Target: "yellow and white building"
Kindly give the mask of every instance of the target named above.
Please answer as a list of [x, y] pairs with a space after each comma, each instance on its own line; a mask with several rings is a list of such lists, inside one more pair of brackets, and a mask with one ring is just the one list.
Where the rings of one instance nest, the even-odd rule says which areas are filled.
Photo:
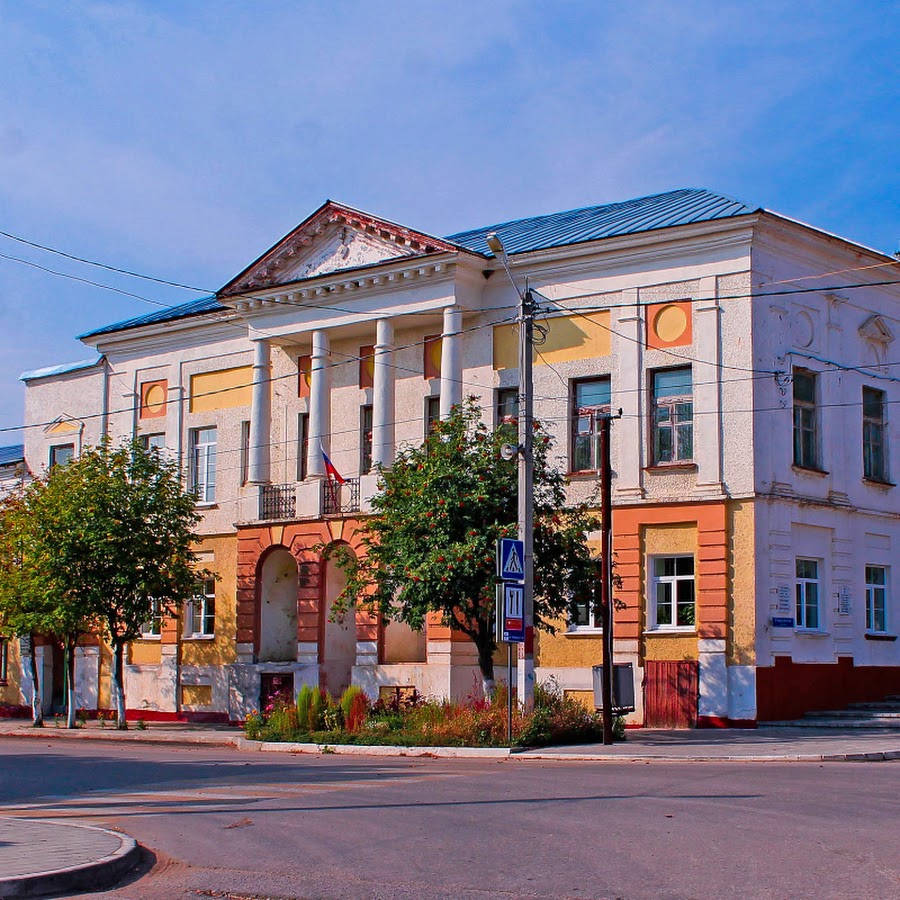
[[[478, 397], [489, 425], [514, 412], [518, 389], [514, 290], [484, 242], [496, 230], [510, 254], [512, 272], [548, 298], [540, 323], [548, 335], [534, 356], [536, 415], [551, 425], [573, 497], [587, 497], [597, 485], [597, 414], [623, 409], [613, 428], [613, 526], [616, 570], [615, 659], [634, 664], [637, 724], [749, 724], [900, 692], [898, 577], [898, 455], [896, 349], [900, 296], [892, 258], [784, 217], [699, 189], [526, 219], [439, 238], [328, 201], [212, 297], [108, 326], [81, 337], [98, 355], [89, 362], [26, 374], [26, 460], [34, 471], [108, 435], [162, 445], [180, 461], [204, 511], [200, 557], [220, 578], [203, 586], [178, 621], [152, 623], [131, 649], [126, 688], [135, 716], [243, 718], [274, 692], [318, 683], [336, 693], [352, 681], [374, 696], [385, 687], [415, 687], [423, 694], [465, 696], [478, 684], [474, 647], [435, 621], [421, 633], [359, 613], [354, 622], [330, 622], [330, 605], [343, 587], [340, 573], [318, 549], [336, 540], [350, 544], [376, 490], [373, 464], [390, 465], [397, 448], [422, 441], [431, 422], [468, 394]], [[576, 598], [571, 618], [536, 647], [536, 674], [587, 700], [602, 651], [591, 598]], [[110, 707], [105, 647], [80, 647], [78, 691], [86, 707]], [[58, 664], [51, 643], [37, 649], [45, 685], [54, 685]], [[349, 482], [336, 493], [325, 479], [321, 447]]]

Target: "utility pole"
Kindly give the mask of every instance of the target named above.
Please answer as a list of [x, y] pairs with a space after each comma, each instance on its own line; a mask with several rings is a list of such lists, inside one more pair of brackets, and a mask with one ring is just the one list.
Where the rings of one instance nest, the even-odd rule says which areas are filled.
[[523, 575], [524, 597], [524, 620], [525, 640], [519, 647], [517, 687], [520, 706], [525, 713], [533, 711], [535, 682], [534, 661], [534, 539], [533, 535], [534, 513], [534, 463], [533, 448], [534, 430], [533, 426], [534, 408], [533, 375], [533, 328], [534, 308], [533, 295], [527, 287], [520, 297], [519, 328], [519, 361], [521, 406], [519, 410], [518, 517], [518, 534], [524, 545]]
[[610, 746], [613, 742], [613, 712], [612, 708], [613, 678], [612, 580], [611, 463], [611, 416], [603, 415], [600, 420], [601, 544], [601, 622], [603, 649], [602, 662], [602, 697], [603, 743]]

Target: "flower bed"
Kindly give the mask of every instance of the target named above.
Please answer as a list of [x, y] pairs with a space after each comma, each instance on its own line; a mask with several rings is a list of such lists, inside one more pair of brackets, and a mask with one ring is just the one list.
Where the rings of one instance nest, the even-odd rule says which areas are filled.
[[[509, 747], [507, 732], [507, 700], [504, 688], [498, 689], [492, 702], [471, 698], [462, 703], [430, 700], [417, 696], [372, 704], [358, 686], [349, 688], [338, 701], [323, 691], [304, 686], [295, 705], [278, 700], [261, 713], [250, 714], [245, 724], [245, 735], [252, 740], [334, 744], [419, 746]], [[557, 686], [544, 684], [536, 687], [534, 712], [527, 714], [513, 712], [513, 746], [534, 747], [556, 744], [597, 742], [602, 740], [602, 719], [599, 713], [589, 711], [576, 700], [566, 697]], [[623, 719], [616, 719], [616, 740], [624, 740], [625, 734]]]

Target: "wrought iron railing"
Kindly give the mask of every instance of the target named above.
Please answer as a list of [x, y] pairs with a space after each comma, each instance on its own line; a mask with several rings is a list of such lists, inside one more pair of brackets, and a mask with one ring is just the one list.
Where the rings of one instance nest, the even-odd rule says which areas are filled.
[[294, 484], [283, 484], [281, 485], [263, 485], [260, 494], [260, 505], [259, 516], [261, 520], [293, 519], [296, 514], [296, 490]]
[[347, 479], [342, 485], [334, 478], [326, 478], [323, 483], [323, 514], [328, 515], [336, 515], [356, 512], [360, 511], [360, 486], [358, 477]]

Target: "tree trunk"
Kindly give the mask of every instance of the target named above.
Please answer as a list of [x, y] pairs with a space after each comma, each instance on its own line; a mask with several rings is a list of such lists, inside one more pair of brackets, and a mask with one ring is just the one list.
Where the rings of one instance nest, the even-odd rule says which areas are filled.
[[77, 639], [66, 638], [66, 656], [65, 663], [66, 667], [67, 709], [67, 716], [66, 729], [72, 729], [76, 728], [76, 710], [75, 705], [76, 701], [75, 682], [75, 648]]
[[485, 641], [476, 641], [476, 645], [478, 652], [478, 663], [482, 678], [482, 686], [485, 699], [489, 701], [493, 699], [495, 688], [493, 653], [494, 647], [493, 640], [489, 638]]
[[33, 721], [33, 727], [43, 727], [44, 722], [43, 719], [42, 696], [37, 668], [36, 657], [36, 649], [34, 639], [34, 635], [29, 635], [29, 640], [31, 649], [30, 660], [30, 667], [33, 689], [32, 703]]
[[114, 662], [112, 674], [112, 685], [117, 715], [116, 728], [120, 730], [127, 730], [127, 725], [125, 711], [124, 668], [124, 643], [117, 641], [114, 645]]

